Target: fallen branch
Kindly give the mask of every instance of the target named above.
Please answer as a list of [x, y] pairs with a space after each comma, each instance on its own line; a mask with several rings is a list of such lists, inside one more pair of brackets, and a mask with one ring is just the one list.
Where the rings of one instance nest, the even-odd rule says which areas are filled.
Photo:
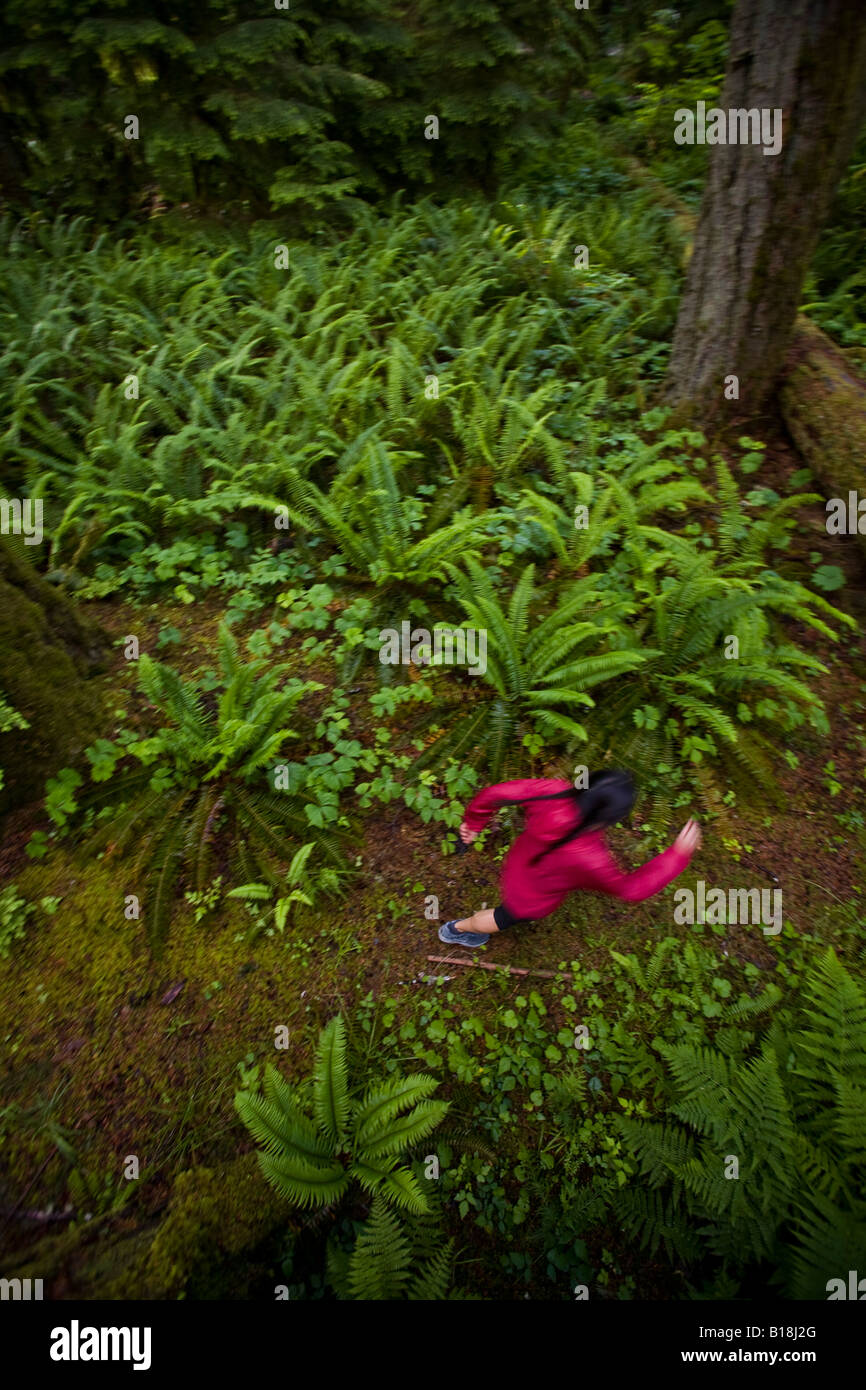
[[564, 973], [552, 971], [512, 967], [497, 965], [470, 958], [443, 957], [428, 955], [427, 959], [431, 962], [453, 965], [466, 966], [507, 973], [519, 976], [533, 976], [549, 978], [561, 977]]
[[21, 1210], [17, 1207], [4, 1206], [0, 1207], [0, 1212], [11, 1220], [43, 1223], [70, 1222], [74, 1217], [74, 1209], [71, 1205], [65, 1212], [46, 1212], [35, 1210]]

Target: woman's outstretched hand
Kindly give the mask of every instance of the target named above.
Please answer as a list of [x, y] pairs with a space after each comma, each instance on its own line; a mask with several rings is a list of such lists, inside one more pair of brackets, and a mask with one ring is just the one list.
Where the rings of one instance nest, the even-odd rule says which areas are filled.
[[459, 833], [460, 837], [464, 844], [469, 844], [477, 838], [479, 832], [474, 832], [469, 830], [465, 822], [460, 824]]
[[702, 834], [699, 824], [691, 818], [679, 833], [675, 841], [675, 848], [683, 853], [691, 855], [702, 844]]

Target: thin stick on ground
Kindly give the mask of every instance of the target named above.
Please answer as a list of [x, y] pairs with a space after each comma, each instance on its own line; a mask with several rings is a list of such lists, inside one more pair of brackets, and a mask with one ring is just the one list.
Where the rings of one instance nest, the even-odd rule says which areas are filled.
[[499, 971], [519, 976], [524, 976], [528, 975], [549, 978], [556, 978], [562, 976], [564, 972], [560, 972], [545, 970], [537, 970], [492, 964], [469, 958], [443, 957], [428, 955], [427, 960], [431, 962], [478, 968], [495, 971]]

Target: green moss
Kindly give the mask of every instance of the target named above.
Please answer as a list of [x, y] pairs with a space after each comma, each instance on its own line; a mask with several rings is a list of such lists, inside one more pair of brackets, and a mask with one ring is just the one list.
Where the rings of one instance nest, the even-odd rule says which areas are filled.
[[[262, 937], [250, 948], [237, 938], [247, 921], [239, 904], [198, 925], [186, 904], [180, 903], [164, 958], [157, 964], [150, 959], [142, 924], [123, 917], [123, 894], [134, 891], [124, 865], [107, 858], [84, 867], [61, 846], [44, 862], [29, 865], [15, 876], [19, 889], [31, 901], [50, 894], [63, 900], [53, 917], [36, 912], [8, 961], [0, 961], [0, 1013], [5, 1021], [1, 1034], [9, 1064], [3, 1100], [29, 1112], [57, 1097], [50, 1119], [69, 1128], [78, 1159], [90, 1174], [119, 1177], [125, 1155], [138, 1155], [144, 1182], [170, 1177], [204, 1149], [215, 1158], [236, 1148], [233, 1096], [240, 1062], [251, 1050], [259, 1058], [272, 1051], [275, 1024], [288, 1025], [301, 1070], [305, 1069], [307, 1045], [321, 1021], [301, 993], [309, 986], [307, 967], [287, 952], [287, 941], [319, 933], [327, 919], [311, 913], [304, 929], [290, 927], [286, 939]], [[12, 1192], [21, 1192], [55, 1149], [44, 1124], [10, 1121], [5, 1128], [4, 1163]], [[65, 1202], [68, 1166], [55, 1156], [28, 1196], [28, 1205]], [[183, 981], [183, 989], [168, 1004], [162, 1002], [170, 988]]]
[[125, 1275], [144, 1257], [153, 1237], [152, 1230], [106, 1232], [105, 1220], [84, 1224], [74, 1224], [60, 1233], [42, 1237], [0, 1266], [3, 1277], [42, 1279], [46, 1298], [73, 1297], [92, 1299], [112, 1296], [129, 1298], [135, 1296], [127, 1280], [125, 1292], [107, 1293], [108, 1288], [120, 1289]]
[[271, 1273], [271, 1254], [263, 1251], [261, 1263], [254, 1258], [257, 1251], [288, 1225], [288, 1211], [263, 1178], [254, 1154], [246, 1154], [218, 1170], [199, 1166], [180, 1173], [175, 1181], [167, 1212], [158, 1226], [151, 1222], [132, 1230], [108, 1228], [108, 1219], [74, 1224], [60, 1234], [43, 1237], [3, 1266], [4, 1277], [43, 1278], [49, 1296], [108, 1300], [249, 1297], [253, 1285]]
[[[846, 498], [849, 490], [863, 492], [866, 451], [866, 385], [851, 363], [820, 330], [801, 317], [797, 323], [797, 329], [780, 391], [780, 400], [786, 424], [798, 449], [829, 496]], [[866, 536], [858, 535], [859, 546], [866, 552]]]
[[263, 1270], [237, 1257], [252, 1253], [275, 1232], [289, 1223], [287, 1209], [263, 1178], [255, 1154], [245, 1155], [218, 1171], [202, 1166], [180, 1173], [174, 1185], [169, 1212], [158, 1231], [141, 1269], [144, 1297], [175, 1298], [183, 1294], [198, 1298], [244, 1297]]
[[67, 596], [39, 577], [15, 545], [3, 538], [0, 542], [0, 667], [8, 702], [29, 722], [29, 729], [15, 729], [0, 736], [0, 756], [4, 770], [4, 784], [0, 792], [0, 814], [40, 796], [46, 776], [77, 757], [100, 732], [104, 722], [100, 692], [86, 677], [105, 662], [108, 646], [95, 624], [82, 617]]

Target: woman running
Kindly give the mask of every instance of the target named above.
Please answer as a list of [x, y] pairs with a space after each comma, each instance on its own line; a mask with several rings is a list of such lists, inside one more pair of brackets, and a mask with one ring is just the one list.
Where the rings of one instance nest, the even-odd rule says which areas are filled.
[[476, 838], [499, 807], [513, 803], [526, 807], [525, 827], [507, 855], [502, 871], [500, 906], [475, 913], [471, 918], [449, 921], [437, 933], [443, 942], [471, 947], [483, 946], [491, 935], [520, 923], [543, 919], [552, 913], [574, 889], [602, 892], [633, 902], [645, 900], [665, 887], [683, 871], [701, 842], [701, 828], [690, 818], [671, 847], [631, 873], [620, 870], [604, 840], [604, 830], [629, 814], [636, 796], [631, 775], [614, 770], [591, 773], [586, 790], [576, 790], [571, 783], [556, 779], [527, 779], [498, 784], [479, 793], [468, 806], [459, 834], [466, 845]]

